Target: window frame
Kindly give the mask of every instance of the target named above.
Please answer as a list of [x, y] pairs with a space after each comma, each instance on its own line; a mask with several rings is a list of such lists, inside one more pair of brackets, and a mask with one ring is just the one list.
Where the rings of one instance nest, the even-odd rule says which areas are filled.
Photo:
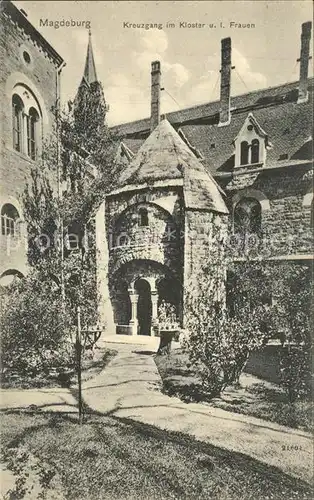
[[[253, 164], [258, 164], [260, 161], [260, 143], [259, 139], [256, 138], [252, 140], [251, 145], [251, 154], [250, 163]], [[256, 158], [254, 158], [254, 155], [256, 155]]]
[[42, 125], [42, 113], [36, 97], [28, 87], [19, 83], [14, 87], [11, 98], [12, 116], [12, 143], [14, 151], [16, 151], [24, 155], [33, 161], [36, 161], [41, 151], [42, 141], [41, 127]]
[[[240, 146], [240, 165], [242, 166], [247, 165], [249, 164], [249, 160], [250, 146], [248, 142], [249, 141], [243, 140], [245, 141], [241, 141]], [[243, 158], [245, 154], [245, 160], [246, 160], [245, 162]], [[247, 149], [244, 149], [245, 148]]]
[[[232, 224], [233, 234], [250, 235], [254, 235], [252, 234], [258, 235], [261, 233], [262, 223], [262, 207], [260, 201], [257, 199], [249, 196], [245, 196], [240, 198], [234, 206], [233, 211], [233, 217]], [[243, 206], [247, 201], [251, 202], [254, 201], [255, 205], [253, 203], [251, 208], [249, 208], [250, 213], [246, 213], [249, 219], [249, 227], [245, 227], [244, 224], [239, 224], [236, 220], [236, 216], [237, 210], [241, 209], [246, 212]], [[257, 222], [252, 218], [252, 210], [256, 207], [258, 207]], [[253, 229], [252, 221], [257, 227]], [[238, 218], [241, 220], [241, 217]]]
[[24, 111], [25, 107], [22, 99], [18, 94], [14, 93], [12, 96], [11, 106], [12, 104], [12, 131], [13, 147], [15, 151], [22, 152], [23, 148], [23, 119]]
[[[1, 208], [1, 235], [7, 237], [20, 238], [20, 229], [17, 223], [20, 219], [19, 213], [16, 207], [11, 203], [4, 203]], [[11, 216], [4, 212], [5, 207], [11, 207], [15, 212], [15, 216]]]

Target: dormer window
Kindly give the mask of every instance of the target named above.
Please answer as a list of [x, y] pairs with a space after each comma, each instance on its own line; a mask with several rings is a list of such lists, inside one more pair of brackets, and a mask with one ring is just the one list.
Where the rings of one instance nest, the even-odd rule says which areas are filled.
[[138, 214], [139, 212], [139, 226], [144, 227], [149, 225], [148, 222], [148, 212], [146, 208], [140, 208]]
[[238, 135], [234, 140], [235, 152], [235, 167], [246, 166], [250, 165], [263, 164], [265, 163], [267, 149], [271, 148], [272, 146], [268, 139], [268, 137], [251, 112], [247, 117]]

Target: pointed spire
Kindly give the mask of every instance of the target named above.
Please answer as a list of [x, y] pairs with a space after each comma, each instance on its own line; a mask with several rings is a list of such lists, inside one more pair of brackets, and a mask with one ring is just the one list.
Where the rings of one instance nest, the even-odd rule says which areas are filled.
[[82, 79], [82, 84], [86, 84], [89, 85], [97, 81], [97, 76], [95, 62], [93, 52], [91, 36], [91, 31], [89, 28], [89, 35], [87, 51], [86, 59], [83, 78]]

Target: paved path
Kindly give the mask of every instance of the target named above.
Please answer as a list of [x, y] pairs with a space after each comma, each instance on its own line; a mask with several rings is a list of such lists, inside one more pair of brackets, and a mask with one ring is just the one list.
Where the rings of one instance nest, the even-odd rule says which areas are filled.
[[[132, 419], [172, 431], [178, 431], [192, 435], [198, 439], [220, 447], [245, 454], [270, 465], [278, 467], [286, 473], [308, 481], [312, 481], [313, 459], [313, 442], [310, 434], [252, 417], [233, 413], [204, 404], [196, 403], [185, 403], [174, 397], [170, 398], [160, 392], [161, 382], [152, 354], [156, 349], [156, 340], [151, 340], [149, 345], [121, 344], [106, 344], [110, 347], [118, 350], [118, 354], [110, 363], [105, 370], [94, 378], [84, 383], [84, 400], [90, 408], [103, 414]], [[39, 389], [41, 390], [2, 391], [2, 407], [21, 407], [37, 403], [44, 410], [67, 411], [76, 411], [77, 406], [75, 389], [70, 390], [60, 389]]]

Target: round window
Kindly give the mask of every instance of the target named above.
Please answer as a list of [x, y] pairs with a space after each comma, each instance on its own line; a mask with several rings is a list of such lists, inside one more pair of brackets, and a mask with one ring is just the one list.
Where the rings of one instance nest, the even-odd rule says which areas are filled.
[[30, 64], [31, 60], [30, 54], [26, 51], [23, 51], [23, 58], [26, 64]]

